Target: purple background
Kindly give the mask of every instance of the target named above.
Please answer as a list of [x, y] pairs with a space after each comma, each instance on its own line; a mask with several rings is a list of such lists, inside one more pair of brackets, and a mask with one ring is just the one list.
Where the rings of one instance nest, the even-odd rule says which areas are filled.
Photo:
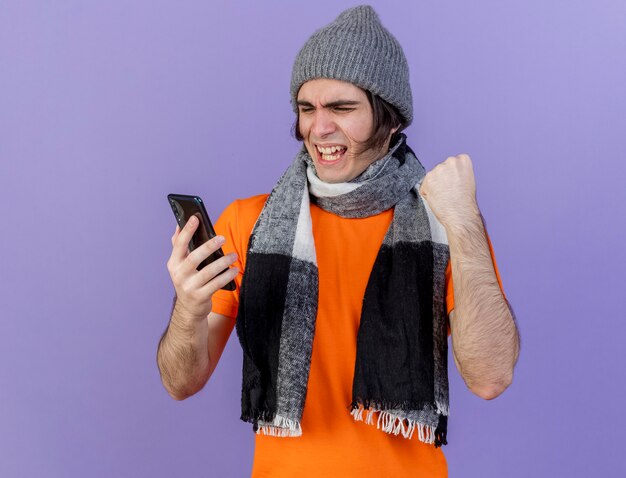
[[[269, 191], [300, 145], [288, 134], [294, 117], [289, 104], [290, 71], [295, 54], [310, 34], [355, 2], [170, 2], [0, 1], [0, 209], [4, 222], [1, 236], [0, 477], [247, 476], [251, 469], [254, 439], [250, 426], [239, 420], [241, 350], [234, 332], [215, 374], [202, 392], [180, 403], [170, 399], [160, 382], [155, 358], [157, 342], [169, 319], [173, 289], [166, 267], [175, 223], [165, 197], [170, 192], [202, 195], [214, 219], [233, 199]], [[624, 294], [624, 230], [626, 126], [626, 3], [622, 1], [371, 2], [404, 47], [410, 64], [416, 117], [408, 132], [410, 143], [428, 170], [451, 154], [468, 153], [473, 158], [480, 206], [487, 222], [507, 295], [517, 312], [523, 347], [513, 385], [495, 401], [484, 401], [468, 391], [450, 359], [451, 395], [450, 443], [445, 449], [451, 477], [624, 476], [624, 394], [624, 312], [617, 299]]]

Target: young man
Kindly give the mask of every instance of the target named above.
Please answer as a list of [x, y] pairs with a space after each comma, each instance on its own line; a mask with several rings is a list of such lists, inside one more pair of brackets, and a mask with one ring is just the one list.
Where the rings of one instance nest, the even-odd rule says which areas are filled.
[[[296, 57], [290, 89], [296, 118], [295, 133], [304, 145], [271, 193], [233, 202], [215, 224], [220, 236], [189, 254], [186, 247], [197, 224], [189, 224], [172, 237], [173, 250], [168, 265], [177, 296], [170, 324], [159, 345], [158, 362], [166, 390], [178, 400], [198, 392], [212, 375], [234, 326], [244, 353], [241, 419], [252, 423], [257, 442], [252, 476], [448, 476], [441, 445], [446, 444], [448, 408], [447, 339], [451, 334], [455, 362], [469, 389], [484, 399], [494, 399], [510, 385], [519, 351], [519, 338], [513, 315], [504, 295], [493, 254], [476, 201], [471, 158], [463, 154], [449, 158], [426, 174], [401, 132], [412, 120], [413, 114], [407, 62], [399, 43], [382, 25], [372, 7], [362, 6], [346, 10], [332, 23], [314, 33]], [[196, 272], [201, 261], [223, 244], [227, 256]], [[218, 290], [234, 277], [238, 288], [233, 292]]]

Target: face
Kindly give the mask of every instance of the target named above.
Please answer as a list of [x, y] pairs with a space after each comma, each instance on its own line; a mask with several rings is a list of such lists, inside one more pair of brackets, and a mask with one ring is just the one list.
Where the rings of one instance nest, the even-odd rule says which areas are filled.
[[299, 129], [305, 145], [315, 165], [318, 177], [328, 183], [348, 182], [358, 176], [371, 164], [385, 155], [388, 150], [390, 137], [380, 150], [362, 150], [361, 143], [369, 139], [373, 131], [373, 111], [365, 92], [351, 83], [330, 79], [316, 79], [305, 82], [300, 88], [297, 98], [299, 117]]

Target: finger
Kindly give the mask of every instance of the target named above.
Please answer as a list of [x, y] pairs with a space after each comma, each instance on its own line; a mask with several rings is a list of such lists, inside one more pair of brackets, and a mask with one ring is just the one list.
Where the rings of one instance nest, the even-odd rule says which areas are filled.
[[172, 245], [174, 246], [177, 237], [180, 232], [180, 228], [178, 224], [177, 223], [175, 231], [172, 237], [171, 238]]
[[187, 267], [192, 268], [197, 268], [199, 264], [210, 256], [218, 250], [224, 243], [226, 239], [222, 236], [218, 235], [208, 241], [207, 241], [192, 251], [186, 259], [187, 263]]
[[237, 253], [230, 253], [206, 266], [200, 271], [198, 273], [196, 277], [198, 281], [196, 287], [201, 287], [219, 275], [233, 264], [237, 259]]
[[219, 275], [209, 282], [202, 288], [203, 294], [211, 295], [223, 287], [231, 281], [235, 279], [239, 272], [238, 267], [234, 267], [229, 269], [223, 273]]
[[427, 185], [428, 185], [430, 179], [428, 174], [426, 175], [425, 175], [419, 187], [419, 192], [421, 196], [426, 196], [427, 189], [428, 189]]
[[189, 253], [188, 248], [190, 242], [199, 224], [198, 218], [192, 215], [189, 219], [178, 235], [174, 243], [172, 256], [176, 260], [180, 261], [184, 260]]

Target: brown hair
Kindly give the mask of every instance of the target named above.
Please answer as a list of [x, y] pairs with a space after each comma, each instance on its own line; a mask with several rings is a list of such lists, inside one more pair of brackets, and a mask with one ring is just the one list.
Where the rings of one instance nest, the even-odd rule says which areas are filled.
[[[369, 90], [363, 90], [366, 94], [373, 111], [373, 132], [369, 139], [362, 143], [362, 152], [372, 149], [379, 149], [383, 147], [393, 128], [398, 127], [391, 139], [390, 145], [394, 142], [396, 135], [406, 127], [406, 123], [404, 119], [395, 107], [377, 95], [372, 94]], [[304, 139], [300, 133], [299, 128], [299, 111], [292, 127], [292, 133], [297, 140], [302, 141]]]

